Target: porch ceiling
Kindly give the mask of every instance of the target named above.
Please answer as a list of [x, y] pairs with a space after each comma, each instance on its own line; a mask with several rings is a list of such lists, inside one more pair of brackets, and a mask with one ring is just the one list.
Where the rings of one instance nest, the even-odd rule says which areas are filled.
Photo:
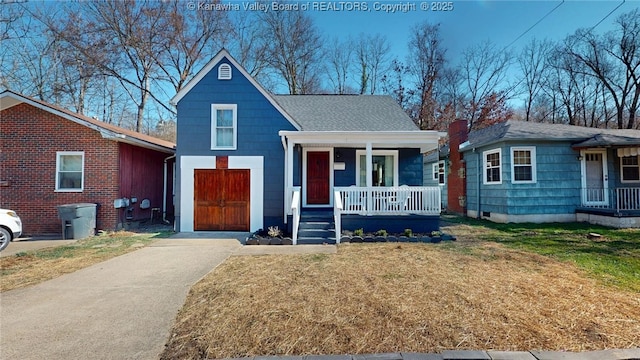
[[278, 134], [294, 144], [301, 144], [307, 146], [324, 146], [362, 148], [369, 144], [376, 148], [420, 148], [422, 153], [437, 149], [439, 137], [445, 137], [445, 133], [434, 131], [329, 131], [280, 131]]

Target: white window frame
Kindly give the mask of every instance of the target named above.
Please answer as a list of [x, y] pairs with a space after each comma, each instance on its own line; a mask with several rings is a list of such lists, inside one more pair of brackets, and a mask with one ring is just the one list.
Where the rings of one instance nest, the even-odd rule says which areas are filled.
[[232, 69], [230, 65], [225, 63], [222, 64], [218, 66], [218, 79], [221, 80], [231, 80], [232, 78]]
[[[84, 178], [84, 167], [85, 155], [83, 151], [77, 151], [73, 152], [69, 151], [61, 151], [56, 153], [56, 162], [55, 185], [55, 192], [83, 192], [85, 183]], [[79, 155], [81, 156], [81, 184], [80, 188], [61, 188], [59, 182], [60, 178], [61, 156], [77, 156]]]
[[[237, 150], [237, 104], [211, 104], [211, 150]], [[216, 142], [217, 142], [217, 110], [232, 110], [233, 114], [233, 137], [232, 146], [218, 146]]]
[[[625, 180], [624, 178], [624, 174], [623, 167], [629, 167], [633, 167], [633, 165], [625, 165], [623, 166], [623, 161], [624, 157], [620, 157], [620, 178], [621, 183], [636, 183], [640, 182], [640, 180]], [[636, 156], [638, 160], [638, 165], [635, 166], [640, 167], [640, 155], [639, 155], [637, 156]]]
[[[399, 162], [399, 154], [398, 150], [372, 150], [372, 156], [393, 156], [394, 167], [393, 182], [394, 182], [393, 187], [399, 186], [399, 170], [398, 166]], [[366, 158], [366, 150], [356, 150], [356, 177], [355, 182], [357, 187], [366, 187], [366, 184], [360, 184], [360, 157], [364, 155]]]
[[[536, 156], [536, 146], [522, 146], [520, 147], [511, 147], [511, 179], [512, 183], [517, 184], [528, 184], [537, 182], [537, 178], [536, 163], [537, 163]], [[531, 163], [529, 166], [531, 167], [531, 180], [515, 180], [515, 166], [516, 168], [514, 153], [517, 151], [529, 151], [530, 155]], [[524, 166], [523, 164], [518, 166]]]
[[[445, 185], [446, 181], [446, 176], [445, 161], [443, 160], [438, 161], [438, 162], [433, 164], [432, 168], [433, 176], [433, 181], [437, 181], [438, 185]], [[444, 181], [440, 182], [440, 176], [441, 172], [443, 176], [443, 180]]]
[[[503, 177], [502, 170], [503, 161], [502, 160], [502, 148], [488, 150], [483, 152], [483, 184], [487, 185], [491, 185], [502, 184]], [[488, 181], [487, 176], [487, 156], [496, 153], [498, 154], [499, 163], [498, 167], [500, 176], [500, 181]]]

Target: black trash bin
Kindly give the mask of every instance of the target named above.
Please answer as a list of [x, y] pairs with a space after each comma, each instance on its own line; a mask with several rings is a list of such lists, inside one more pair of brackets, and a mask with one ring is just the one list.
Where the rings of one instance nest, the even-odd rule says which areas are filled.
[[63, 239], [81, 239], [95, 235], [96, 221], [96, 212], [97, 204], [91, 203], [78, 203], [74, 204], [58, 205], [58, 215], [62, 222], [62, 233]]

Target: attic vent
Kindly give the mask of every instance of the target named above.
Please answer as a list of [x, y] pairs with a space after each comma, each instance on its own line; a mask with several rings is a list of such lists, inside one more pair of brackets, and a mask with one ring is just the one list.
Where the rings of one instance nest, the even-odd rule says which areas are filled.
[[228, 64], [221, 64], [218, 69], [218, 79], [221, 80], [230, 80], [232, 77], [232, 73], [231, 66]]

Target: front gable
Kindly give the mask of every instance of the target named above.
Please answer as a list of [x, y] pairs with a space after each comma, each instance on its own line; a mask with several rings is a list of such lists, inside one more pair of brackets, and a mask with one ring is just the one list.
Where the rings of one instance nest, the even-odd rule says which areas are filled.
[[[179, 155], [256, 155], [268, 152], [276, 146], [282, 148], [278, 131], [283, 130], [297, 130], [298, 126], [277, 104], [265, 90], [238, 64], [231, 58], [226, 51], [222, 51], [201, 71], [185, 87], [172, 101], [177, 103], [178, 117], [177, 125], [178, 129], [177, 141]], [[230, 143], [227, 136], [232, 136]]]

